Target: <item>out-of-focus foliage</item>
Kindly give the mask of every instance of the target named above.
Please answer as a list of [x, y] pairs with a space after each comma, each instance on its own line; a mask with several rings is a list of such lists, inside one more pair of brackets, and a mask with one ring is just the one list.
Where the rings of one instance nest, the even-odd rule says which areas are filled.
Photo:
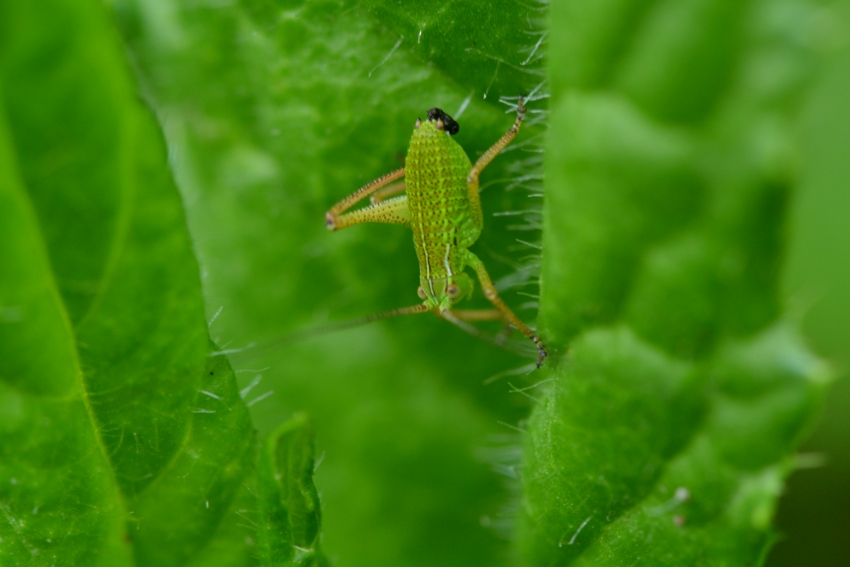
[[844, 1], [823, 10], [818, 21], [821, 39], [825, 45], [824, 71], [807, 103], [800, 125], [802, 143], [801, 180], [791, 218], [792, 238], [786, 270], [785, 287], [791, 309], [802, 321], [802, 326], [814, 350], [832, 361], [840, 378], [827, 397], [824, 415], [812, 437], [803, 447], [810, 461], [809, 466], [792, 476], [779, 507], [777, 523], [782, 537], [766, 563], [772, 567], [783, 567], [804, 564], [839, 567], [850, 563], [850, 548], [844, 544], [850, 525], [850, 419], [846, 409], [850, 404], [850, 316], [850, 224], [846, 222], [846, 213], [850, 208], [850, 168], [850, 111], [846, 96], [850, 89], [850, 43], [845, 32], [850, 16], [850, 3]]
[[771, 521], [783, 478], [793, 466], [792, 451], [816, 410], [827, 376], [824, 366], [805, 349], [793, 325], [784, 319], [779, 285], [789, 198], [797, 182], [794, 126], [801, 97], [813, 69], [811, 29], [816, 7], [797, 1], [732, 2], [697, 0], [689, 2], [564, 2], [553, 6], [551, 50], [552, 114], [547, 153], [541, 317], [549, 338], [570, 350], [529, 421], [523, 471], [524, 493], [520, 546], [530, 565], [693, 565], [758, 565], [774, 539]]

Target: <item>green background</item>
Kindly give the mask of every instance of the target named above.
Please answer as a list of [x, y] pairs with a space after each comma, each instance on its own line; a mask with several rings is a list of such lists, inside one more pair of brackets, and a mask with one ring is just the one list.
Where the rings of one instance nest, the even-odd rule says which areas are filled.
[[[3, 451], [0, 455], [0, 559], [9, 564], [301, 564], [508, 565], [609, 564], [759, 564], [775, 539], [767, 565], [845, 565], [850, 469], [847, 379], [838, 381], [826, 397], [826, 413], [798, 459], [793, 452], [813, 421], [827, 377], [846, 375], [850, 276], [847, 180], [850, 70], [846, 4], [780, 1], [483, 3], [116, 1], [108, 5], [56, 2], [41, 8], [6, 1], [0, 9], [1, 184], [0, 363]], [[415, 303], [418, 272], [408, 232], [396, 226], [358, 226], [331, 235], [322, 226], [326, 208], [361, 185], [402, 164], [412, 123], [436, 104], [460, 120], [459, 142], [474, 160], [511, 125], [512, 115], [500, 98], [532, 93], [529, 119], [519, 138], [482, 175], [486, 228], [476, 247], [509, 305], [529, 324], [537, 317], [553, 356], [543, 371], [425, 314], [321, 335], [310, 328]], [[799, 466], [778, 506], [778, 532], [769, 527], [784, 476]], [[803, 345], [833, 363], [828, 371]]]

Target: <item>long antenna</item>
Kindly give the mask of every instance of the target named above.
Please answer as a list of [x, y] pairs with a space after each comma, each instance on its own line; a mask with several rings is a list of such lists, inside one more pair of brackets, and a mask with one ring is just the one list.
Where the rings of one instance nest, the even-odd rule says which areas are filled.
[[238, 355], [246, 353], [256, 354], [272, 348], [276, 348], [325, 334], [350, 328], [356, 327], [380, 320], [399, 316], [429, 312], [429, 308], [423, 303], [418, 305], [395, 309], [366, 316], [345, 321], [323, 325], [291, 333], [263, 343], [250, 343], [242, 347], [229, 349], [222, 349], [214, 352], [209, 356], [232, 355]]
[[[361, 326], [372, 322], [399, 316], [430, 312], [429, 308], [424, 303], [416, 305], [387, 311], [345, 321], [323, 325], [291, 333], [263, 343], [250, 343], [242, 347], [221, 350], [213, 352], [210, 356], [229, 355], [256, 355], [273, 348], [277, 348], [333, 332]], [[501, 335], [494, 335], [479, 328], [456, 316], [451, 310], [441, 312], [435, 311], [437, 315], [472, 336], [497, 347], [523, 357], [532, 357], [535, 350], [528, 347], [525, 341], [520, 342]]]

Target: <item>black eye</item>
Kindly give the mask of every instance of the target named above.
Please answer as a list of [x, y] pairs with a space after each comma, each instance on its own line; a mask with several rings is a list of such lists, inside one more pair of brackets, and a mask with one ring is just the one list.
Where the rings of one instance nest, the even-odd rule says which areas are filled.
[[459, 296], [460, 292], [460, 288], [455, 284], [451, 284], [447, 286], [446, 291], [447, 295], [451, 298], [455, 298]]
[[445, 131], [452, 135], [458, 134], [459, 128], [459, 124], [450, 116], [442, 110], [438, 108], [433, 108], [428, 111], [427, 116], [428, 120], [433, 121], [439, 120], [443, 122]]

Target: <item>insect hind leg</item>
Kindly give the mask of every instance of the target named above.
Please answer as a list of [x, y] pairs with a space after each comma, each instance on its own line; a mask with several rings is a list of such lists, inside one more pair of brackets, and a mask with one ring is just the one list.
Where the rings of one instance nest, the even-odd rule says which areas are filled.
[[374, 180], [332, 206], [326, 214], [325, 221], [327, 228], [332, 231], [361, 222], [391, 222], [401, 224], [406, 223], [389, 220], [375, 220], [371, 218], [361, 220], [360, 217], [354, 216], [356, 212], [346, 215], [342, 214], [363, 199], [378, 192], [383, 188], [400, 179], [405, 176], [405, 169], [401, 168]]
[[326, 223], [330, 230], [339, 230], [357, 224], [370, 222], [379, 223], [409, 225], [409, 209], [406, 195], [387, 200], [347, 213], [331, 218], [329, 213]]
[[485, 296], [510, 324], [517, 328], [521, 333], [534, 342], [538, 350], [537, 366], [540, 367], [543, 361], [548, 355], [548, 351], [536, 333], [523, 323], [503, 301], [498, 294], [496, 289], [489, 276], [483, 263], [475, 254], [468, 250], [464, 250], [464, 255], [465, 263], [474, 269], [478, 277]]

